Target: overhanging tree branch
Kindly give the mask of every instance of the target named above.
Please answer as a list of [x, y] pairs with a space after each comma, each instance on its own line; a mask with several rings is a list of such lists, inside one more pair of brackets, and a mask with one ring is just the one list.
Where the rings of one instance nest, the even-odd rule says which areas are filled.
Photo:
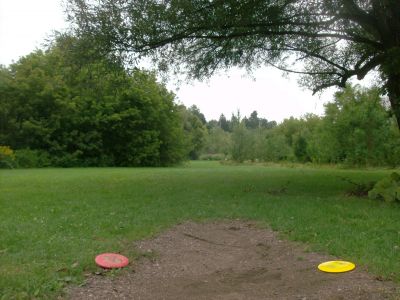
[[327, 71], [315, 72], [299, 71], [285, 68], [285, 67], [280, 66], [268, 61], [266, 63], [282, 71], [290, 73], [306, 75], [335, 75], [340, 76], [343, 74], [333, 71]]
[[[176, 69], [183, 68], [191, 75], [196, 77], [209, 76], [218, 68], [227, 68], [231, 66], [244, 66], [249, 68], [253, 65], [270, 64], [284, 71], [311, 76], [313, 80], [303, 81], [315, 91], [332, 86], [343, 87], [350, 77], [364, 78], [371, 70], [378, 70], [382, 77], [383, 89], [390, 90], [389, 96], [393, 107], [400, 107], [400, 90], [393, 88], [400, 83], [400, 2], [395, 0], [374, 0], [370, 1], [352, 0], [317, 0], [313, 1], [299, 0], [197, 0], [190, 1], [128, 0], [103, 0], [98, 2], [90, 0], [66, 0], [72, 3], [74, 19], [77, 23], [78, 33], [93, 36], [93, 41], [103, 45], [104, 49], [121, 49], [135, 57], [150, 56], [164, 66], [173, 63]], [[290, 70], [278, 62], [293, 53], [303, 64], [304, 70]], [[400, 121], [400, 108], [395, 114]]]

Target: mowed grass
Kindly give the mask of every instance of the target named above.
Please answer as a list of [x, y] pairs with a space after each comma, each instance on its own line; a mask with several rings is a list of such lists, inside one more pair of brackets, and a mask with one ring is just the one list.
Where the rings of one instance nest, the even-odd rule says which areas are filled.
[[348, 197], [344, 195], [350, 185], [339, 177], [347, 177], [354, 181], [363, 182], [380, 179], [390, 172], [383, 170], [341, 170], [328, 168], [282, 167], [267, 167], [259, 165], [224, 166], [214, 162], [195, 162], [185, 166], [172, 168], [101, 168], [77, 169], [0, 170], [0, 293], [3, 298], [53, 298], [68, 283], [81, 283], [85, 275], [96, 270], [94, 259], [95, 255], [102, 252], [121, 252], [132, 259], [139, 255], [133, 251], [132, 242], [138, 239], [146, 238], [185, 220], [200, 220], [236, 218], [258, 220], [283, 234], [286, 238], [307, 243], [312, 251], [321, 251], [352, 261], [377, 275], [400, 282], [400, 205], [383, 203], [362, 198]]

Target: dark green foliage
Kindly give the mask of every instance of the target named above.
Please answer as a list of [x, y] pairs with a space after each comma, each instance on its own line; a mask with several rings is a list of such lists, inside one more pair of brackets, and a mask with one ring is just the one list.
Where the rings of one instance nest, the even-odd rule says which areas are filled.
[[7, 158], [1, 158], [0, 161], [0, 169], [13, 169], [15, 166], [14, 162], [11, 160]]
[[253, 142], [252, 137], [249, 132], [245, 126], [244, 122], [240, 122], [240, 123], [236, 125], [233, 129], [232, 136], [232, 159], [239, 162], [242, 162], [252, 157], [251, 153], [252, 149]]
[[202, 114], [200, 110], [196, 105], [193, 105], [187, 109], [200, 120], [203, 125], [206, 125], [207, 122], [205, 117], [203, 113]]
[[246, 116], [243, 120], [245, 124], [245, 126], [249, 129], [266, 128], [270, 129], [276, 126], [276, 122], [275, 121], [271, 121], [271, 122], [264, 118], [259, 118], [258, 115], [257, 111], [253, 111], [248, 119]]
[[298, 136], [294, 143], [294, 154], [296, 157], [300, 162], [306, 162], [310, 159], [308, 159], [307, 146], [307, 140], [302, 136]]
[[20, 168], [38, 168], [47, 167], [51, 165], [51, 161], [49, 155], [46, 151], [40, 150], [23, 149], [15, 150], [15, 154], [16, 166]]
[[247, 128], [250, 129], [255, 129], [260, 127], [260, 118], [259, 120], [257, 111], [253, 111], [248, 119], [247, 117], [244, 118], [244, 122]]
[[[168, 92], [165, 87], [157, 82], [154, 74], [138, 70], [127, 73], [117, 59], [99, 58], [82, 41], [70, 36], [59, 36], [51, 47], [46, 52], [37, 51], [25, 57], [8, 68], [0, 70], [0, 83], [1, 117], [0, 143], [8, 145], [15, 149], [30, 149], [37, 152], [21, 152], [21, 166], [29, 166], [42, 165], [34, 158], [37, 153], [48, 152], [52, 165], [65, 167], [78, 166], [152, 166], [175, 164], [186, 157], [181, 118], [172, 93]], [[86, 52], [81, 52], [84, 46]]]
[[264, 155], [261, 157], [266, 161], [270, 161], [277, 162], [285, 160], [292, 160], [293, 156], [293, 151], [286, 141], [284, 136], [279, 134], [276, 130], [271, 132], [268, 132], [265, 138]]
[[337, 93], [333, 102], [326, 105], [325, 116], [315, 130], [313, 137], [311, 155], [312, 159], [320, 162], [343, 163], [350, 165], [397, 165], [399, 162], [399, 157], [396, 158], [393, 154], [398, 153], [400, 138], [394, 119], [390, 118], [387, 110], [384, 106], [377, 89], [366, 90], [358, 87], [347, 87], [343, 92]]
[[[200, 113], [199, 109], [195, 106], [193, 106], [188, 109], [184, 106], [182, 104], [179, 108], [183, 125], [185, 145], [186, 152], [190, 159], [194, 160], [198, 159], [203, 148], [205, 143], [207, 132], [205, 125], [205, 120], [204, 115]], [[204, 119], [204, 124], [202, 120], [202, 119]]]
[[219, 119], [218, 122], [218, 126], [224, 130], [224, 131], [228, 132], [232, 131], [231, 125], [229, 120], [227, 120], [225, 116], [222, 114], [221, 114]]
[[391, 175], [384, 178], [377, 182], [373, 188], [368, 194], [369, 198], [383, 200], [386, 202], [396, 202], [400, 203], [400, 174], [395, 172], [394, 171]]

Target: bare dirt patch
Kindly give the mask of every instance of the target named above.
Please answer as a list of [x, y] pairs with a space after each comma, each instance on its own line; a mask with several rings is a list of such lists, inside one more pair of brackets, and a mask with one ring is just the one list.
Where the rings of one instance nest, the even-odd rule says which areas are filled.
[[304, 247], [294, 243], [280, 240], [273, 231], [258, 228], [254, 222], [228, 221], [199, 224], [191, 222], [181, 224], [163, 233], [156, 238], [135, 243], [135, 247], [145, 255], [138, 262], [134, 262], [121, 276], [94, 276], [88, 279], [86, 285], [70, 289], [67, 293], [69, 299], [303, 299], [400, 299], [396, 285], [390, 282], [384, 282], [358, 268], [351, 272], [339, 274], [330, 274], [317, 271], [317, 265], [321, 262], [338, 258], [325, 255], [305, 252]]

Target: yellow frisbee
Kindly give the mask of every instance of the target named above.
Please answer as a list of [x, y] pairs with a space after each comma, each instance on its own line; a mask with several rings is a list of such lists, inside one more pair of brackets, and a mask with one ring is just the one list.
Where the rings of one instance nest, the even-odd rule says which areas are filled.
[[355, 268], [355, 264], [345, 261], [327, 261], [329, 262], [320, 263], [322, 264], [318, 265], [318, 269], [324, 272], [333, 273], [338, 273], [347, 272], [352, 270]]

